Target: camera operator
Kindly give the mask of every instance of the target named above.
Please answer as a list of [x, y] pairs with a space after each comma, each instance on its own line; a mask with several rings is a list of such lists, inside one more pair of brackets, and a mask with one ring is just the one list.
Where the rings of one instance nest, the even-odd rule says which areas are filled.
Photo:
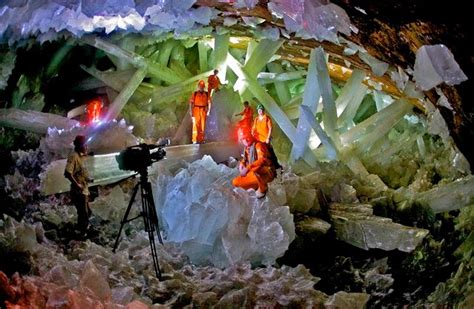
[[78, 218], [77, 227], [83, 237], [86, 233], [89, 226], [89, 219], [91, 212], [89, 205], [89, 197], [90, 193], [88, 187], [88, 182], [93, 182], [89, 177], [88, 172], [84, 164], [83, 160], [87, 155], [86, 137], [82, 135], [77, 135], [73, 143], [75, 147], [74, 152], [69, 155], [66, 165], [64, 175], [71, 183], [71, 190], [70, 188], [71, 199], [77, 210]]

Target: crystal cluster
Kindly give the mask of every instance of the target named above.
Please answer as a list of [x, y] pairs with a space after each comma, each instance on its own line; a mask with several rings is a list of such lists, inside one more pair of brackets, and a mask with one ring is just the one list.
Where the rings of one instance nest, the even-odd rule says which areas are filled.
[[167, 242], [179, 244], [182, 249], [189, 257], [194, 264], [210, 264], [220, 267], [225, 267], [244, 261], [249, 261], [255, 264], [263, 264], [270, 265], [287, 250], [290, 243], [294, 238], [294, 223], [288, 207], [275, 205], [270, 198], [259, 202], [253, 193], [249, 195], [245, 190], [232, 188], [230, 180], [237, 175], [237, 171], [222, 165], [217, 165], [210, 157], [206, 156], [201, 160], [195, 161], [186, 168], [179, 171], [175, 176], [161, 175], [157, 179], [155, 187], [155, 201], [161, 220]]

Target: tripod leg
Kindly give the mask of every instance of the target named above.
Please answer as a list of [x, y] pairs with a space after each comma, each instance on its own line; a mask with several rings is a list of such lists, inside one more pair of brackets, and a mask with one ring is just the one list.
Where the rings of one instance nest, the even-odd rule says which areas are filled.
[[147, 188], [147, 197], [149, 204], [152, 207], [149, 207], [149, 217], [151, 220], [151, 227], [157, 231], [157, 234], [159, 242], [163, 245], [163, 243], [160, 231], [159, 222], [157, 213], [153, 197], [151, 188], [151, 184], [149, 182], [146, 184]]
[[125, 213], [123, 218], [121, 222], [120, 228], [115, 242], [113, 250], [114, 254], [118, 246], [122, 230], [124, 226], [124, 225], [127, 221], [129, 213], [130, 213], [131, 207], [134, 201], [140, 185], [140, 183], [137, 183], [134, 188], [133, 191], [132, 195]]
[[156, 233], [161, 243], [161, 238], [159, 229], [158, 229], [156, 212], [152, 194], [150, 182], [143, 185], [141, 193], [142, 193], [142, 200], [143, 216], [146, 229], [148, 233], [152, 258], [156, 275], [158, 279], [161, 279], [161, 270], [159, 264], [158, 256], [156, 248], [155, 237], [155, 233]]

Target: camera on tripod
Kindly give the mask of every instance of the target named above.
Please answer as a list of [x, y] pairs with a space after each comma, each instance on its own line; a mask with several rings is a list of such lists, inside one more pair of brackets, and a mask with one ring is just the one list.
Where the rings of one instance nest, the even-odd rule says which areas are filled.
[[166, 151], [162, 148], [170, 144], [170, 139], [165, 139], [156, 144], [157, 145], [143, 143], [135, 146], [131, 146], [120, 152], [116, 157], [119, 167], [119, 169], [140, 172], [145, 170], [153, 163], [163, 159], [166, 155]]
[[[140, 175], [140, 180], [134, 187], [131, 198], [122, 220], [113, 250], [114, 253], [118, 246], [123, 228], [125, 224], [140, 217], [143, 217], [145, 230], [148, 233], [152, 258], [155, 271], [158, 279], [161, 279], [161, 272], [159, 264], [155, 238], [163, 245], [163, 243], [160, 232], [158, 216], [153, 198], [151, 184], [148, 180], [148, 175], [147, 168], [153, 163], [163, 159], [167, 155], [163, 147], [170, 144], [170, 139], [161, 139], [158, 143], [154, 145], [145, 143], [129, 147], [122, 151], [116, 157], [120, 169], [123, 170], [137, 171]], [[141, 197], [141, 211], [139, 216], [129, 219], [130, 211], [139, 190]]]

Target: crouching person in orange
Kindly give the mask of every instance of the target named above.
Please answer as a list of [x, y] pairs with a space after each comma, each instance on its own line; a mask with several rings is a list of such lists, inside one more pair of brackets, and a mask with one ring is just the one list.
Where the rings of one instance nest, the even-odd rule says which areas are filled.
[[206, 123], [207, 116], [209, 115], [211, 107], [211, 101], [208, 92], [204, 91], [205, 86], [205, 82], [201, 79], [198, 84], [199, 90], [194, 92], [190, 100], [191, 107], [192, 127], [192, 140], [193, 144], [200, 143], [204, 143], [205, 139], [204, 135]]
[[268, 183], [272, 181], [276, 176], [276, 169], [271, 159], [271, 155], [266, 144], [255, 140], [252, 136], [248, 135], [242, 138], [242, 141], [245, 147], [244, 156], [239, 166], [240, 176], [233, 179], [232, 184], [236, 187], [240, 187], [244, 189], [253, 189], [257, 190], [256, 194], [257, 198], [262, 198], [265, 196], [268, 189]]

